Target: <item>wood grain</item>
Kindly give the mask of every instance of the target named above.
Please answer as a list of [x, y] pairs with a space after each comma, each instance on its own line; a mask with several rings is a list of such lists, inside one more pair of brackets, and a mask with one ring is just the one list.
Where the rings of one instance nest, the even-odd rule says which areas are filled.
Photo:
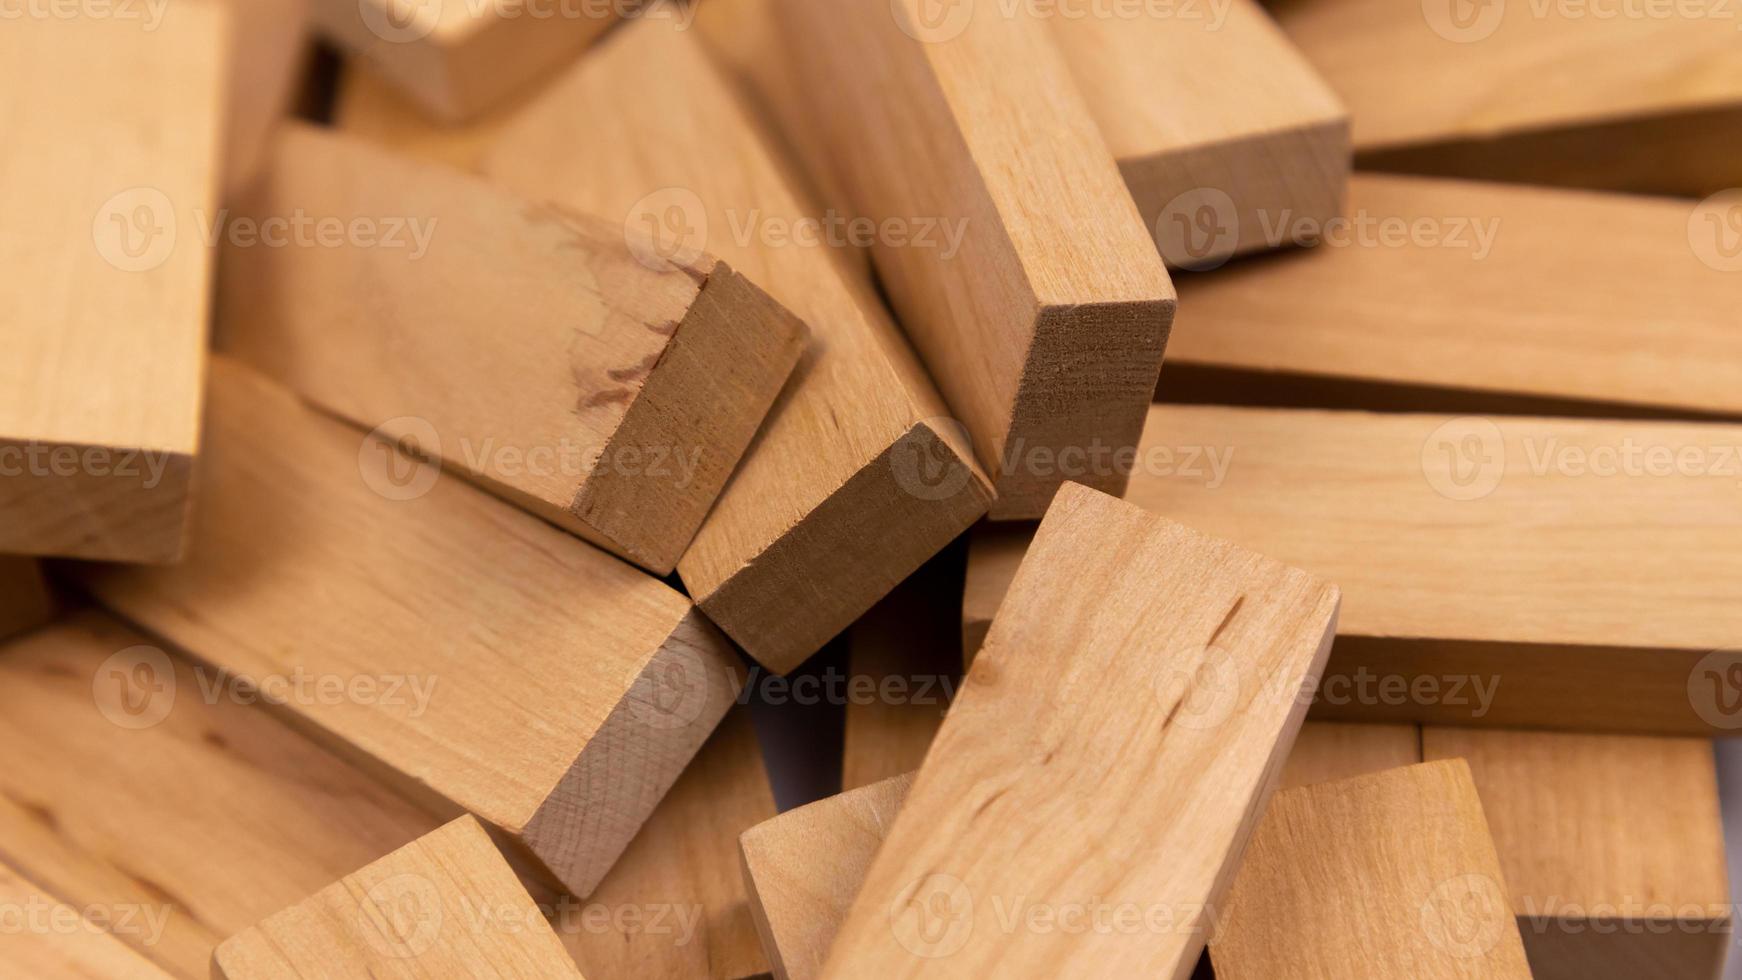
[[[270, 170], [240, 208], [240, 219], [260, 224], [306, 214], [333, 224], [337, 242], [292, 237], [289, 247], [233, 239], [225, 252], [219, 301], [221, 345], [322, 406], [363, 427], [405, 442], [558, 526], [662, 576], [674, 568], [803, 351], [805, 325], [729, 266], [706, 254], [670, 263], [611, 223], [506, 194], [477, 179], [397, 157], [344, 136], [299, 125], [280, 134]], [[500, 311], [510, 302], [517, 314], [505, 322]], [[367, 228], [367, 238], [337, 229]]]
[[[1700, 196], [1742, 183], [1735, 132], [1742, 113], [1735, 12], [1721, 5], [1675, 8], [1604, 10], [1580, 4], [1489, 4], [1468, 8], [1440, 0], [1423, 5], [1399, 5], [1380, 0], [1282, 0], [1270, 6], [1283, 28], [1349, 106], [1359, 167]], [[1451, 76], [1467, 79], [1467, 84], [1446, 85]]]
[[[8, 144], [33, 148], [0, 161], [0, 212], [8, 216], [0, 240], [0, 312], [9, 352], [0, 365], [0, 512], [0, 552], [68, 556], [119, 561], [166, 561], [179, 555], [197, 438], [211, 252], [203, 243], [201, 223], [215, 208], [223, 104], [224, 10], [200, 3], [162, 6], [154, 25], [141, 25], [137, 17], [16, 17], [0, 35], [0, 89], [34, 94], [9, 100], [2, 117]], [[67, 64], [96, 66], [68, 76]]]
[[[1742, 280], [1707, 263], [1690, 243], [1690, 208], [1687, 202], [1419, 178], [1359, 174], [1351, 184], [1350, 211], [1368, 224], [1331, 244], [1180, 281], [1180, 293], [1193, 312], [1170, 339], [1169, 369], [1184, 366], [1244, 371], [1268, 379], [1287, 374], [1354, 383], [1375, 382], [1471, 393], [1706, 414], [1742, 415], [1742, 339], [1734, 328]], [[1424, 227], [1429, 233], [1379, 237], [1383, 228]]]
[[[168, 569], [83, 566], [76, 576], [100, 601], [247, 686], [277, 692], [286, 716], [436, 808], [466, 809], [520, 842], [537, 865], [581, 897], [596, 885], [725, 712], [738, 662], [725, 640], [669, 587], [499, 500], [409, 459], [383, 458], [392, 448], [298, 402], [290, 393], [226, 357], [214, 362], [205, 490], [188, 562]], [[386, 483], [381, 467], [406, 467], [405, 484]]]
[[1422, 734], [1426, 759], [1467, 759], [1497, 843], [1512, 905], [1537, 980], [1713, 977], [1723, 962], [1731, 921], [1715, 766], [1710, 739], [1466, 730], [1428, 726]]
[[215, 674], [106, 615], [86, 610], [0, 647], [0, 737], [8, 747], [7, 764], [0, 768], [0, 859], [65, 903], [111, 911], [110, 933], [175, 976], [207, 978], [213, 950], [222, 939], [438, 825], [437, 820], [294, 732], [244, 694], [215, 684]]
[[[728, 261], [813, 327], [811, 347], [677, 569], [688, 591], [705, 613], [766, 668], [784, 674], [815, 652], [985, 512], [991, 492], [937, 394], [869, 284], [834, 247], [773, 238], [760, 232], [790, 228], [816, 214], [695, 38], [658, 22], [628, 24], [556, 84], [502, 135], [486, 163], [486, 173], [529, 196], [553, 199], [640, 227], [650, 222], [672, 233], [663, 241], [677, 251], [705, 248]], [[566, 121], [587, 118], [585, 132]]]
[[[1337, 591], [1304, 574], [1148, 514], [1087, 488], [1071, 485], [1061, 490], [877, 860], [829, 955], [824, 976], [999, 975], [1189, 975], [1203, 946], [1206, 910], [1218, 902], [1305, 714], [1301, 684], [1321, 667], [1336, 623]], [[1030, 912], [1064, 916], [1092, 914], [1088, 906], [1134, 910], [1150, 927], [1100, 932], [1034, 927]]]
[[48, 622], [55, 612], [55, 603], [37, 562], [32, 559], [0, 556], [0, 641]]
[[1412, 766], [1276, 793], [1246, 852], [1210, 952], [1216, 975], [1220, 980], [1269, 980], [1310, 977], [1387, 978], [1531, 978], [1523, 945], [1507, 902], [1502, 868], [1467, 764], [1453, 760]]
[[386, 978], [461, 976], [485, 978], [582, 977], [482, 825], [467, 814], [356, 871], [295, 905], [274, 914], [223, 942], [213, 958], [213, 980], [318, 976], [364, 976]]
[[884, 233], [872, 237], [871, 254], [893, 307], [995, 482], [994, 519], [1038, 518], [1062, 482], [1072, 480], [1117, 494], [1126, 482], [1110, 455], [1135, 443], [1159, 368], [1174, 307], [1173, 289], [1106, 146], [1044, 22], [1026, 7], [1007, 17], [994, 5], [962, 4], [945, 40], [925, 28], [919, 0], [841, 5], [823, 0], [781, 0], [774, 6], [801, 90], [813, 99], [814, 141], [829, 186], [841, 187], [849, 213], [894, 228], [940, 221], [960, 231], [959, 250]]
[[107, 913], [106, 909], [85, 910], [57, 899], [0, 860], [0, 905], [7, 909], [12, 920], [0, 935], [0, 966], [9, 976], [65, 978], [69, 980], [167, 980], [168, 974], [105, 930], [109, 920], [87, 918], [87, 911]]

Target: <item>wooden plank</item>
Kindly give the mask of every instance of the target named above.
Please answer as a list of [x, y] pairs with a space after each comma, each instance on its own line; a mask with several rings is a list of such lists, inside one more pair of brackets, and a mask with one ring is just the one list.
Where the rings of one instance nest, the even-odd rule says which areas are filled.
[[1210, 947], [1216, 976], [1222, 980], [1322, 977], [1376, 978], [1531, 978], [1523, 944], [1508, 908], [1501, 864], [1467, 765], [1452, 761], [1411, 766], [1277, 793], [1252, 840], [1228, 898], [1226, 914]]
[[481, 824], [467, 814], [348, 875], [299, 903], [278, 912], [223, 942], [213, 958], [213, 980], [315, 976], [423, 977], [464, 976], [485, 978], [582, 977], [555, 935]]
[[[1704, 196], [1742, 183], [1735, 132], [1742, 119], [1735, 13], [1721, 5], [1622, 12], [1578, 4], [1495, 4], [1467, 10], [1448, 3], [1403, 6], [1379, 0], [1285, 0], [1270, 6], [1286, 32], [1350, 107], [1358, 167], [1622, 190]], [[1443, 84], [1452, 75], [1473, 80], [1464, 86]]]
[[488, 147], [509, 120], [542, 89], [534, 88], [522, 96], [516, 96], [462, 124], [444, 124], [431, 120], [365, 60], [354, 56], [346, 60], [337, 87], [333, 110], [333, 125], [341, 131], [374, 142], [401, 154], [444, 164], [471, 173], [479, 170]]
[[[1044, 22], [1025, 6], [1009, 17], [993, 5], [968, 4], [934, 34], [916, 0], [845, 5], [809, 0], [782, 0], [774, 6], [801, 90], [816, 100], [814, 139], [830, 184], [841, 187], [849, 213], [878, 223], [870, 250], [891, 303], [995, 482], [995, 519], [1039, 518], [1061, 483], [1072, 480], [1117, 494], [1127, 477], [1112, 457], [1135, 443], [1154, 387], [1174, 307], [1173, 289], [1114, 162]], [[958, 248], [919, 233], [939, 225], [953, 229]]]
[[1470, 765], [1500, 853], [1511, 903], [1537, 980], [1712, 977], [1725, 956], [1731, 922], [1715, 767], [1710, 739], [1466, 730], [1430, 726], [1423, 730], [1423, 754], [1428, 760], [1462, 758]]
[[496, 106], [566, 64], [611, 27], [634, 5], [616, 0], [593, 3], [555, 3], [526, 0], [480, 4], [471, 0], [431, 0], [405, 6], [392, 0], [313, 0], [310, 12], [314, 25], [328, 37], [372, 62], [382, 74], [431, 117], [446, 122], [460, 122]]
[[[537, 865], [583, 897], [605, 873], [727, 709], [738, 662], [728, 643], [671, 588], [501, 501], [407, 458], [389, 459], [376, 439], [320, 413], [228, 357], [215, 359], [203, 498], [187, 563], [160, 569], [92, 565], [76, 570], [81, 583], [104, 603], [227, 674], [274, 693], [288, 717], [435, 806], [468, 810], [520, 842]], [[385, 484], [385, 466], [402, 467], [403, 484]], [[420, 497], [377, 491], [427, 487]]]
[[1413, 725], [1356, 724], [1310, 721], [1303, 725], [1282, 773], [1280, 788], [1289, 789], [1335, 781], [1415, 764], [1422, 762], [1420, 729]]
[[1351, 212], [1359, 222], [1337, 232], [1328, 245], [1181, 281], [1180, 293], [1194, 314], [1170, 340], [1169, 369], [1206, 368], [1247, 372], [1264, 379], [1293, 374], [1340, 382], [1397, 384], [1475, 394], [1708, 414], [1742, 415], [1742, 341], [1734, 328], [1742, 281], [1718, 267], [1719, 254], [1690, 246], [1690, 214], [1687, 202], [1405, 177], [1360, 174], [1351, 184]]
[[991, 492], [926, 376], [872, 289], [834, 247], [771, 237], [774, 230], [803, 233], [813, 210], [693, 36], [654, 21], [626, 26], [557, 83], [502, 136], [486, 165], [486, 173], [532, 198], [553, 199], [602, 215], [622, 215], [627, 225], [686, 229], [693, 237], [667, 239], [675, 250], [706, 248], [733, 264], [813, 327], [812, 344], [761, 432], [677, 568], [690, 594], [706, 613], [765, 667], [782, 674], [797, 666], [985, 512]]
[[749, 886], [759, 934], [777, 980], [812, 980], [820, 976], [828, 953], [877, 852], [907, 796], [914, 774], [906, 773], [841, 793], [787, 812], [743, 832], [740, 842], [744, 877]]
[[258, 706], [258, 699], [105, 615], [87, 609], [0, 647], [0, 738], [8, 747], [7, 765], [0, 767], [0, 859], [69, 905], [110, 910], [109, 932], [177, 977], [207, 977], [214, 947], [227, 936], [436, 826], [438, 821], [300, 736]]
[[[1292, 569], [1138, 510], [1088, 488], [1062, 488], [966, 681], [829, 955], [824, 975], [1188, 975], [1197, 963], [1209, 921], [1306, 712], [1300, 686], [1323, 665], [1336, 621], [1337, 590]], [[1036, 909], [1053, 922], [1120, 909], [1146, 923], [1131, 931], [1019, 927]], [[1013, 914], [1019, 928], [1000, 927]]]
[[0, 906], [8, 910], [8, 927], [0, 932], [0, 967], [10, 976], [66, 978], [70, 980], [168, 980], [170, 975], [106, 931], [110, 914], [125, 911], [100, 908], [83, 909], [61, 901], [0, 859]]
[[[274, 145], [272, 166], [239, 209], [238, 230], [260, 229], [260, 238], [230, 236], [221, 275], [219, 335], [222, 346], [324, 407], [387, 438], [404, 441], [560, 527], [663, 576], [674, 568], [803, 351], [806, 327], [732, 267], [705, 253], [672, 263], [603, 220], [528, 201], [444, 168], [408, 161], [329, 131], [299, 126], [283, 132]], [[313, 218], [274, 239], [270, 222]]]
[[55, 613], [55, 603], [36, 561], [32, 559], [0, 556], [0, 640], [35, 628], [49, 621]]
[[[211, 252], [202, 242], [201, 223], [214, 212], [223, 106], [224, 10], [209, 3], [163, 6], [149, 31], [135, 17], [13, 17], [0, 35], [0, 89], [35, 94], [10, 100], [4, 126], [9, 145], [33, 147], [0, 162], [0, 212], [8, 216], [0, 240], [0, 325], [9, 345], [0, 369], [0, 512], [0, 552], [130, 561], [167, 561], [179, 555], [198, 426]], [[69, 64], [98, 66], [68, 77]]]

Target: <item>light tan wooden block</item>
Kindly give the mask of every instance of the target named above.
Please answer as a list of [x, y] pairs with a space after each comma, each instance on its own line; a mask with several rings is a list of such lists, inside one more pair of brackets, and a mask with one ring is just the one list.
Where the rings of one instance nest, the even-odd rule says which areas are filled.
[[477, 171], [491, 142], [515, 113], [542, 90], [535, 88], [462, 124], [443, 124], [429, 119], [364, 58], [347, 58], [337, 86], [333, 112], [334, 126], [344, 132], [384, 146], [396, 152], [467, 171]]
[[0, 556], [0, 640], [45, 624], [55, 613], [55, 604], [38, 564], [32, 559]]
[[[1351, 109], [1357, 163], [1364, 168], [1701, 196], [1742, 183], [1734, 133], [1742, 117], [1742, 55], [1735, 43], [1738, 15], [1727, 5], [1663, 6], [1622, 8], [1566, 3], [1464, 5], [1445, 0], [1404, 5], [1378, 0], [1282, 0], [1270, 8], [1290, 37]], [[1469, 80], [1467, 84], [1445, 84], [1453, 76]]]
[[[170, 975], [105, 930], [111, 918], [87, 919], [85, 910], [56, 898], [26, 878], [6, 862], [0, 860], [0, 904], [8, 913], [7, 929], [0, 930], [0, 970], [10, 976], [64, 978], [68, 980], [168, 980]], [[125, 910], [93, 909], [103, 915], [126, 915]]]
[[[228, 674], [285, 691], [284, 711], [295, 721], [437, 807], [466, 809], [520, 842], [536, 863], [581, 897], [596, 885], [725, 712], [738, 662], [728, 643], [679, 595], [661, 582], [423, 463], [386, 457], [376, 438], [319, 413], [239, 363], [218, 357], [213, 364], [205, 490], [187, 563], [169, 569], [84, 566], [78, 579], [105, 604]], [[386, 482], [388, 466], [403, 467], [403, 483]]]
[[571, 60], [635, 6], [623, 0], [589, 2], [551, 2], [547, 0], [505, 0], [483, 3], [471, 0], [312, 0], [311, 17], [318, 30], [353, 52], [370, 60], [382, 74], [433, 119], [457, 123], [490, 109]]
[[777, 980], [808, 980], [820, 976], [830, 947], [909, 791], [914, 774], [906, 773], [850, 790], [787, 812], [745, 831], [740, 840], [744, 879], [749, 884], [757, 926]]
[[[0, 37], [0, 90], [33, 94], [12, 99], [5, 127], [7, 145], [32, 151], [10, 154], [0, 170], [0, 212], [7, 216], [0, 238], [0, 326], [9, 350], [0, 365], [0, 536], [0, 552], [69, 556], [118, 561], [167, 561], [180, 554], [192, 463], [197, 450], [211, 254], [201, 234], [215, 207], [223, 91], [225, 11], [197, 2], [115, 17], [10, 17]], [[92, 66], [69, 77], [66, 65]]]
[[1222, 980], [1275, 980], [1312, 977], [1373, 978], [1531, 978], [1523, 945], [1507, 903], [1502, 868], [1468, 766], [1456, 761], [1418, 765], [1277, 793], [1253, 838], [1228, 897], [1225, 914], [1210, 948], [1216, 976]]
[[[1025, 6], [1010, 16], [992, 4], [965, 4], [934, 34], [919, 0], [842, 4], [819, 0], [780, 0], [774, 7], [799, 86], [812, 100], [816, 156], [851, 214], [879, 223], [870, 250], [894, 309], [995, 481], [995, 519], [1039, 518], [1061, 483], [1071, 480], [1118, 494], [1126, 483], [1113, 454], [1135, 443], [1159, 368], [1174, 305], [1173, 289], [1110, 154], [1044, 21]], [[955, 229], [959, 247], [895, 233], [934, 226]]]
[[1717, 257], [1690, 246], [1688, 202], [1409, 177], [1359, 175], [1351, 184], [1350, 211], [1368, 222], [1365, 233], [1352, 226], [1336, 243], [1181, 281], [1180, 292], [1193, 313], [1170, 341], [1169, 367], [1246, 371], [1259, 379], [1291, 374], [1342, 382], [1395, 384], [1479, 394], [1684, 412], [1742, 414], [1742, 339], [1734, 328], [1742, 280], [1704, 260]]
[[[1148, 514], [1087, 488], [1069, 484], [1059, 494], [866, 882], [829, 955], [824, 976], [992, 975], [1016, 976], [1105, 975], [1187, 976], [1197, 962], [1209, 921], [1306, 712], [1301, 685], [1323, 665], [1335, 627], [1337, 591], [1300, 572]], [[1106, 912], [1137, 927], [1101, 931], [1059, 926]]]
[[1710, 739], [1467, 730], [1429, 726], [1423, 732], [1424, 755], [1428, 760], [1462, 758], [1470, 765], [1499, 850], [1511, 903], [1537, 980], [1650, 980], [1715, 976], [1724, 958], [1731, 922], [1723, 833]]
[[18, 872], [71, 906], [106, 910], [112, 935], [177, 977], [207, 977], [214, 947], [225, 937], [435, 827], [439, 821], [297, 734], [260, 705], [259, 698], [104, 614], [84, 610], [0, 647], [0, 738], [9, 749], [0, 773], [0, 842]]
[[225, 941], [214, 954], [214, 980], [241, 980], [314, 976], [531, 978], [582, 976], [531, 898], [477, 819], [467, 814], [348, 875], [297, 904], [276, 913]]
[[[650, 223], [673, 233], [662, 240], [679, 253], [705, 247], [752, 278], [812, 327], [811, 347], [677, 569], [695, 602], [757, 661], [779, 674], [795, 668], [985, 512], [990, 490], [938, 397], [870, 285], [834, 247], [775, 240], [762, 232], [792, 229], [815, 214], [694, 37], [656, 22], [629, 24], [551, 88], [499, 140], [485, 167], [491, 176], [531, 197], [554, 199], [645, 229]], [[584, 132], [569, 120], [587, 119]]]
[[297, 125], [276, 140], [271, 168], [242, 206], [242, 217], [268, 234], [269, 222], [307, 213], [333, 223], [334, 242], [322, 241], [320, 225], [291, 233], [288, 247], [264, 238], [229, 242], [220, 280], [220, 343], [225, 348], [341, 417], [400, 441], [584, 539], [663, 576], [674, 568], [801, 355], [806, 327], [743, 275], [708, 254], [669, 263], [611, 222], [518, 198], [471, 177], [401, 158], [328, 131]]
[[1282, 773], [1280, 788], [1289, 789], [1350, 778], [1422, 762], [1420, 729], [1413, 725], [1358, 724], [1310, 721], [1303, 725]]

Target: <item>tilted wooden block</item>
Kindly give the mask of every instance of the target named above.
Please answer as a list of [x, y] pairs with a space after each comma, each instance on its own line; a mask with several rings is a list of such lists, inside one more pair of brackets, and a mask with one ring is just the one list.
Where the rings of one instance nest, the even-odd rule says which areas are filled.
[[476, 0], [420, 0], [409, 5], [393, 0], [312, 0], [311, 17], [321, 32], [374, 63], [381, 73], [428, 114], [445, 122], [458, 122], [489, 109], [568, 61], [621, 19], [635, 5], [621, 0], [590, 2], [544, 2], [540, 0], [509, 0], [481, 3]]
[[1181, 281], [1180, 292], [1193, 314], [1170, 339], [1168, 372], [1200, 368], [1242, 372], [1261, 385], [1288, 374], [1349, 385], [1385, 384], [1535, 401], [1742, 415], [1742, 339], [1734, 328], [1742, 280], [1705, 260], [1718, 257], [1690, 245], [1688, 202], [1420, 178], [1360, 174], [1351, 184], [1350, 210], [1358, 219], [1326, 245]]
[[[224, 80], [225, 11], [212, 3], [168, 4], [142, 25], [143, 4], [117, 17], [10, 17], [0, 37], [0, 88], [15, 94], [5, 125], [7, 146], [31, 149], [9, 154], [0, 190], [0, 213], [7, 216], [0, 237], [0, 325], [9, 349], [0, 366], [0, 526], [0, 552], [128, 561], [168, 561], [179, 555], [198, 435], [211, 255], [202, 235], [215, 207]], [[69, 76], [67, 65], [92, 66]]]
[[990, 512], [997, 519], [1037, 518], [1067, 479], [1117, 494], [1126, 480], [1111, 458], [1140, 435], [1143, 408], [1153, 391], [1174, 308], [1173, 289], [1128, 191], [1045, 23], [1025, 7], [1008, 17], [994, 4], [964, 4], [951, 8], [958, 16], [934, 33], [918, 0], [843, 4], [820, 0], [780, 0], [774, 7], [800, 88], [812, 98], [813, 139], [829, 184], [841, 187], [849, 214], [877, 225], [869, 247], [892, 305], [992, 477], [998, 496]]
[[[505, 194], [480, 180], [389, 154], [347, 138], [300, 125], [281, 134], [269, 169], [243, 206], [242, 220], [270, 235], [272, 222], [304, 216], [317, 223], [273, 239], [231, 241], [221, 273], [219, 341], [224, 347], [346, 419], [416, 447], [551, 522], [661, 575], [673, 569], [804, 350], [805, 326], [732, 267], [705, 254], [670, 263], [613, 223]], [[327, 222], [337, 241], [320, 239]]]
[[226, 940], [213, 955], [213, 980], [253, 980], [321, 976], [364, 976], [386, 978], [461, 976], [484, 978], [582, 977], [572, 960], [481, 824], [467, 814], [348, 875], [311, 896]]
[[0, 556], [0, 640], [30, 630], [48, 621], [54, 615], [55, 605], [37, 562], [27, 558]]
[[437, 807], [466, 809], [518, 840], [537, 863], [578, 896], [595, 887], [726, 710], [738, 662], [730, 646], [684, 598], [659, 581], [506, 504], [300, 403], [289, 393], [226, 357], [214, 359], [203, 498], [187, 563], [163, 570], [87, 565], [77, 576], [101, 602], [245, 684], [282, 694], [288, 716]]
[[[1062, 488], [888, 838], [829, 955], [824, 976], [994, 975], [1188, 975], [1199, 958], [1210, 909], [1218, 902], [1306, 711], [1302, 687], [1322, 666], [1336, 622], [1337, 591], [1295, 570], [1143, 512], [1085, 487]], [[1085, 928], [1110, 916], [1121, 928]]]
[[1456, 761], [1416, 765], [1277, 793], [1247, 850], [1210, 949], [1216, 976], [1225, 980], [1284, 980], [1309, 977], [1390, 978], [1531, 978], [1524, 948], [1507, 902], [1502, 867], [1467, 765]]
[[21, 874], [7, 862], [0, 859], [0, 908], [7, 909], [8, 926], [0, 932], [0, 973], [20, 977], [89, 978], [93, 980], [168, 980], [170, 975], [105, 930], [108, 921], [92, 921], [78, 906], [63, 902]]
[[[1611, 8], [1579, 3], [1467, 4], [1447, 0], [1401, 5], [1379, 0], [1283, 0], [1270, 6], [1284, 29], [1350, 107], [1358, 166], [1367, 169], [1460, 175], [1500, 180], [1701, 196], [1742, 184], [1742, 163], [1735, 134], [1742, 121], [1742, 55], [1735, 42], [1738, 16], [1728, 4]], [[1468, 79], [1467, 84], [1447, 85], [1452, 76]]]
[[530, 196], [560, 200], [641, 228], [664, 229], [664, 246], [680, 254], [706, 247], [751, 277], [813, 327], [812, 346], [677, 569], [689, 593], [707, 614], [766, 668], [785, 674], [812, 654], [985, 512], [990, 496], [984, 475], [870, 284], [827, 243], [771, 237], [774, 232], [803, 235], [816, 215], [693, 36], [649, 21], [628, 25], [559, 82], [504, 133], [485, 164], [490, 175]]
[[1423, 732], [1424, 755], [1428, 760], [1462, 758], [1471, 766], [1505, 871], [1507, 895], [1537, 980], [1652, 980], [1715, 976], [1723, 962], [1732, 924], [1715, 766], [1710, 739], [1467, 730], [1429, 726]]

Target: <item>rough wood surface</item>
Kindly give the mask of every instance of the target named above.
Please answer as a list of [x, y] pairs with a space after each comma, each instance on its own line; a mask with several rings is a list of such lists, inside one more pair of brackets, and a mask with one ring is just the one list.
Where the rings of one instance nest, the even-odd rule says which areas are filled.
[[[804, 350], [805, 325], [729, 266], [706, 254], [671, 263], [641, 248], [616, 224], [506, 194], [475, 178], [395, 156], [346, 137], [299, 125], [280, 134], [267, 173], [241, 206], [239, 220], [266, 223], [306, 212], [335, 223], [338, 248], [315, 237], [272, 248], [269, 241], [232, 241], [224, 253], [218, 336], [223, 347], [353, 423], [405, 442], [513, 502], [611, 552], [662, 575], [674, 568]], [[372, 228], [367, 239], [336, 229]]]
[[0, 556], [0, 641], [46, 623], [55, 613], [55, 603], [39, 566], [34, 559]]
[[271, 980], [294, 977], [367, 976], [373, 978], [469, 977], [511, 980], [582, 976], [482, 825], [467, 814], [348, 875], [297, 904], [276, 913], [223, 942], [213, 958], [213, 980]]
[[[248, 685], [282, 692], [286, 716], [435, 805], [466, 809], [520, 841], [534, 860], [581, 897], [596, 885], [727, 709], [737, 660], [728, 643], [667, 585], [480, 491], [408, 459], [383, 458], [391, 448], [296, 401], [290, 393], [227, 358], [214, 358], [203, 497], [187, 562], [163, 570], [92, 565], [77, 569], [79, 580], [105, 604]], [[426, 488], [422, 496], [382, 495], [386, 466], [406, 467], [408, 485]]]
[[215, 211], [223, 108], [226, 11], [212, 3], [165, 5], [149, 31], [134, 17], [9, 17], [0, 37], [0, 88], [12, 94], [3, 116], [7, 146], [31, 149], [7, 154], [0, 166], [0, 268], [0, 326], [9, 350], [0, 364], [0, 533], [0, 552], [68, 556], [119, 561], [167, 561], [180, 554], [193, 458], [197, 450], [211, 256], [200, 225]]
[[[1322, 667], [1336, 623], [1337, 590], [1297, 571], [1148, 514], [1088, 488], [1068, 484], [1059, 494], [878, 858], [830, 953], [824, 976], [1004, 975], [1188, 975], [1199, 958], [1211, 908], [1218, 902], [1305, 714], [1302, 685]], [[1095, 909], [1131, 907], [1148, 927], [1100, 932], [1029, 927], [1029, 913], [1101, 915]]]
[[1242, 863], [1210, 952], [1216, 975], [1220, 980], [1275, 980], [1316, 977], [1386, 980], [1405, 976], [1422, 980], [1532, 977], [1518, 929], [1508, 907], [1502, 869], [1469, 768], [1459, 761], [1417, 765], [1281, 792], [1273, 798]]
[[1713, 977], [1723, 960], [1732, 919], [1715, 766], [1710, 739], [1467, 730], [1429, 726], [1422, 733], [1426, 760], [1462, 758], [1470, 765], [1498, 847], [1511, 903], [1537, 980], [1605, 980]]
[[[706, 614], [764, 666], [783, 674], [800, 664], [986, 511], [989, 488], [922, 369], [867, 281], [835, 247], [770, 237], [816, 214], [693, 36], [656, 22], [629, 24], [550, 89], [500, 138], [485, 166], [490, 175], [530, 196], [555, 199], [641, 228], [652, 222], [667, 231], [666, 246], [679, 252], [705, 247], [752, 278], [812, 327], [811, 347], [677, 569], [689, 592]], [[584, 131], [568, 122], [578, 117], [589, 121]]]

